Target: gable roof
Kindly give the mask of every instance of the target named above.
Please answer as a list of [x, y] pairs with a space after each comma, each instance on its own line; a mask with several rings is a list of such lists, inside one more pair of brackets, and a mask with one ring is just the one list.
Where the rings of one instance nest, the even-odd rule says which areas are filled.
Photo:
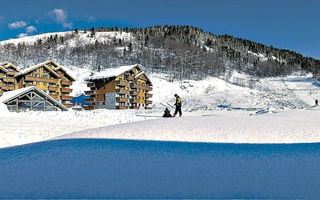
[[60, 66], [56, 68], [55, 71], [59, 71], [60, 70], [64, 71], [64, 72], [68, 77], [69, 75], [69, 78], [73, 81], [75, 81], [75, 79], [68, 73], [66, 69], [61, 66]]
[[19, 72], [16, 76], [16, 77], [19, 76], [20, 76], [35, 70], [38, 68], [43, 67], [46, 69], [57, 78], [61, 77], [60, 76], [46, 65], [43, 63], [42, 63], [38, 64], [38, 65], [27, 68]]
[[60, 65], [54, 61], [52, 60], [48, 60], [42, 63], [46, 65], [50, 63], [51, 63], [56, 66], [55, 68], [59, 67]]
[[0, 70], [6, 73], [9, 71], [2, 66], [0, 66]]
[[3, 62], [5, 63], [1, 63], [0, 65], [7, 69], [8, 68], [12, 67], [13, 68], [17, 71], [19, 72], [20, 71], [17, 66], [14, 65], [14, 64], [7, 62]]
[[122, 66], [121, 66], [113, 68], [109, 68], [100, 72], [95, 72], [93, 76], [87, 78], [86, 80], [90, 80], [105, 79], [119, 76], [128, 71], [129, 71], [134, 68], [138, 68], [141, 69], [141, 65], [137, 64], [134, 65]]
[[150, 84], [152, 87], [152, 82], [151, 81], [145, 73], [146, 72], [141, 71], [143, 72], [141, 72], [136, 75], [135, 74], [135, 78], [137, 78], [141, 76], [144, 76]]
[[29, 86], [31, 87], [22, 88], [20, 89], [7, 92], [4, 92], [2, 96], [0, 98], [0, 103], [6, 103], [14, 99], [31, 91], [33, 91], [45, 97], [52, 103], [56, 106], [65, 111], [69, 109], [55, 99], [40, 89], [35, 86]]

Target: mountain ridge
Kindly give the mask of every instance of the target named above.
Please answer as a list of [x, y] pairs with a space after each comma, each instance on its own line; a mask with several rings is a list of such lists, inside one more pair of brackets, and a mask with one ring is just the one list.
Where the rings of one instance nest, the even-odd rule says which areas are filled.
[[76, 29], [68, 32], [48, 33], [40, 35], [0, 42], [0, 61], [8, 61], [20, 66], [27, 67], [49, 59], [56, 60], [59, 64], [67, 66], [75, 66], [83, 68], [89, 68], [96, 71], [115, 66], [139, 63], [143, 65], [148, 72], [158, 72], [170, 74], [173, 80], [189, 78], [197, 80], [210, 76], [216, 76], [227, 75], [236, 70], [253, 76], [264, 77], [284, 76], [299, 71], [304, 71], [308, 73], [312, 73], [314, 77], [318, 77], [320, 70], [320, 60], [304, 56], [293, 51], [278, 48], [227, 35], [216, 35], [192, 26], [152, 26], [144, 28], [124, 28], [112, 27], [106, 28], [102, 27], [80, 30]]

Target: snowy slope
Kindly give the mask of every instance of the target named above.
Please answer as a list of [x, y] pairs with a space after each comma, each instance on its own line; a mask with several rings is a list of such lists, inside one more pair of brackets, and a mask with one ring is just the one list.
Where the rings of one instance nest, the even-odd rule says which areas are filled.
[[314, 108], [310, 110], [287, 111], [275, 114], [270, 114], [254, 116], [245, 115], [241, 112], [220, 112], [209, 115], [197, 116], [192, 116], [180, 118], [151, 120], [104, 127], [82, 131], [66, 135], [58, 138], [97, 138], [120, 139], [143, 140], [170, 141], [208, 142], [217, 143], [301, 143], [320, 142], [320, 137], [319, 133], [320, 127], [320, 108]]
[[137, 141], [92, 139], [72, 139], [51, 141], [4, 149], [0, 149], [0, 199], [12, 198], [35, 199], [76, 199], [80, 198], [111, 199], [119, 198], [124, 199], [153, 199], [157, 198], [176, 199], [195, 198], [202, 199], [317, 199], [320, 195], [320, 175], [319, 171], [320, 153], [320, 144], [281, 144], [277, 145], [235, 144], [217, 144]]

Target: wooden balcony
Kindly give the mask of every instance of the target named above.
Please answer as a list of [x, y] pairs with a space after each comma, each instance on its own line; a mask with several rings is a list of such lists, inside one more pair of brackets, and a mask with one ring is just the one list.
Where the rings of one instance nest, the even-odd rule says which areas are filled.
[[34, 86], [32, 83], [25, 83], [24, 86], [27, 87]]
[[121, 94], [125, 94], [129, 95], [129, 90], [123, 89], [116, 89], [116, 92]]
[[139, 94], [139, 92], [137, 91], [130, 91], [130, 95], [134, 96], [138, 96]]
[[129, 80], [133, 81], [134, 80], [134, 76], [130, 75], [128, 75], [127, 74], [126, 79]]
[[130, 109], [139, 109], [139, 106], [130, 106]]
[[1, 79], [4, 75], [4, 73], [0, 73], [0, 77]]
[[72, 104], [68, 103], [66, 103], [62, 105], [66, 106], [64, 107], [71, 108], [72, 106]]
[[37, 77], [29, 76], [25, 76], [25, 81], [35, 81], [39, 82], [54, 83], [54, 84], [58, 83], [58, 80], [56, 79], [47, 78]]
[[148, 100], [146, 100], [145, 103], [148, 104], [152, 104], [152, 101]]
[[88, 91], [85, 91], [85, 94], [88, 95], [94, 95], [94, 91], [92, 90]]
[[70, 81], [61, 81], [61, 85], [67, 85], [68, 86], [72, 85], [72, 82]]
[[152, 98], [153, 94], [148, 93], [147, 92], [145, 96], [148, 98]]
[[7, 75], [12, 76], [14, 76], [18, 73], [15, 71], [9, 71], [8, 70]]
[[13, 83], [15, 82], [15, 79], [11, 77], [4, 77], [3, 80], [4, 82]]
[[61, 100], [72, 100], [72, 96], [62, 95], [61, 98]]
[[116, 100], [116, 102], [128, 102], [128, 98], [122, 97], [117, 97]]
[[53, 91], [58, 92], [59, 88], [55, 86], [49, 86], [49, 91]]
[[58, 95], [56, 94], [49, 94], [52, 98], [57, 99], [58, 99]]
[[146, 110], [151, 110], [153, 108], [149, 107], [145, 107]]
[[139, 103], [139, 99], [133, 98], [131, 98], [130, 101], [130, 103]]
[[130, 87], [131, 85], [131, 88], [137, 88], [149, 91], [153, 90], [152, 89], [152, 88], [148, 86], [142, 85], [135, 83], [131, 83]]
[[67, 93], [71, 93], [72, 91], [72, 89], [68, 88], [61, 88], [61, 92]]
[[10, 91], [15, 89], [14, 85], [5, 85], [3, 84], [1, 88], [2, 88], [2, 90]]
[[116, 109], [127, 109], [129, 107], [127, 106], [122, 105], [120, 106], [116, 106]]
[[129, 84], [127, 81], [119, 80], [114, 82], [116, 83], [114, 84], [121, 86], [128, 86]]

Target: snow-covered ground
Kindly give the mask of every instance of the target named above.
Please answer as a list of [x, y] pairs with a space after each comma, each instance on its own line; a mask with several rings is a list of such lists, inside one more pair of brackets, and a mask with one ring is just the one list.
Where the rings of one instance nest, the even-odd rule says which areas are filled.
[[[257, 143], [283, 143], [320, 142], [320, 136], [316, 135], [320, 127], [318, 121], [320, 113], [319, 107], [313, 107], [315, 99], [320, 99], [319, 83], [307, 75], [299, 75], [277, 78], [260, 79], [252, 81], [252, 77], [236, 73], [227, 79], [217, 78], [209, 78], [199, 81], [190, 80], [169, 82], [167, 76], [162, 74], [148, 74], [153, 84], [153, 110], [149, 111], [141, 110], [108, 110], [53, 112], [33, 112], [11, 113], [7, 112], [4, 106], [1, 107], [0, 118], [0, 147], [5, 147], [47, 140], [69, 134], [69, 137], [82, 137], [146, 140], [181, 141], [206, 142]], [[77, 80], [73, 85], [73, 96], [87, 90], [84, 80], [91, 72], [86, 69], [79, 69], [68, 66], [68, 69]], [[166, 106], [173, 112], [174, 93], [179, 94], [182, 98], [184, 117], [180, 119], [160, 119]], [[142, 121], [138, 123], [123, 125], [123, 123]], [[82, 133], [73, 134], [71, 133], [89, 130]], [[99, 127], [104, 127], [100, 129], [87, 130]], [[140, 131], [127, 131], [136, 129]], [[146, 120], [155, 120], [146, 122]]]

